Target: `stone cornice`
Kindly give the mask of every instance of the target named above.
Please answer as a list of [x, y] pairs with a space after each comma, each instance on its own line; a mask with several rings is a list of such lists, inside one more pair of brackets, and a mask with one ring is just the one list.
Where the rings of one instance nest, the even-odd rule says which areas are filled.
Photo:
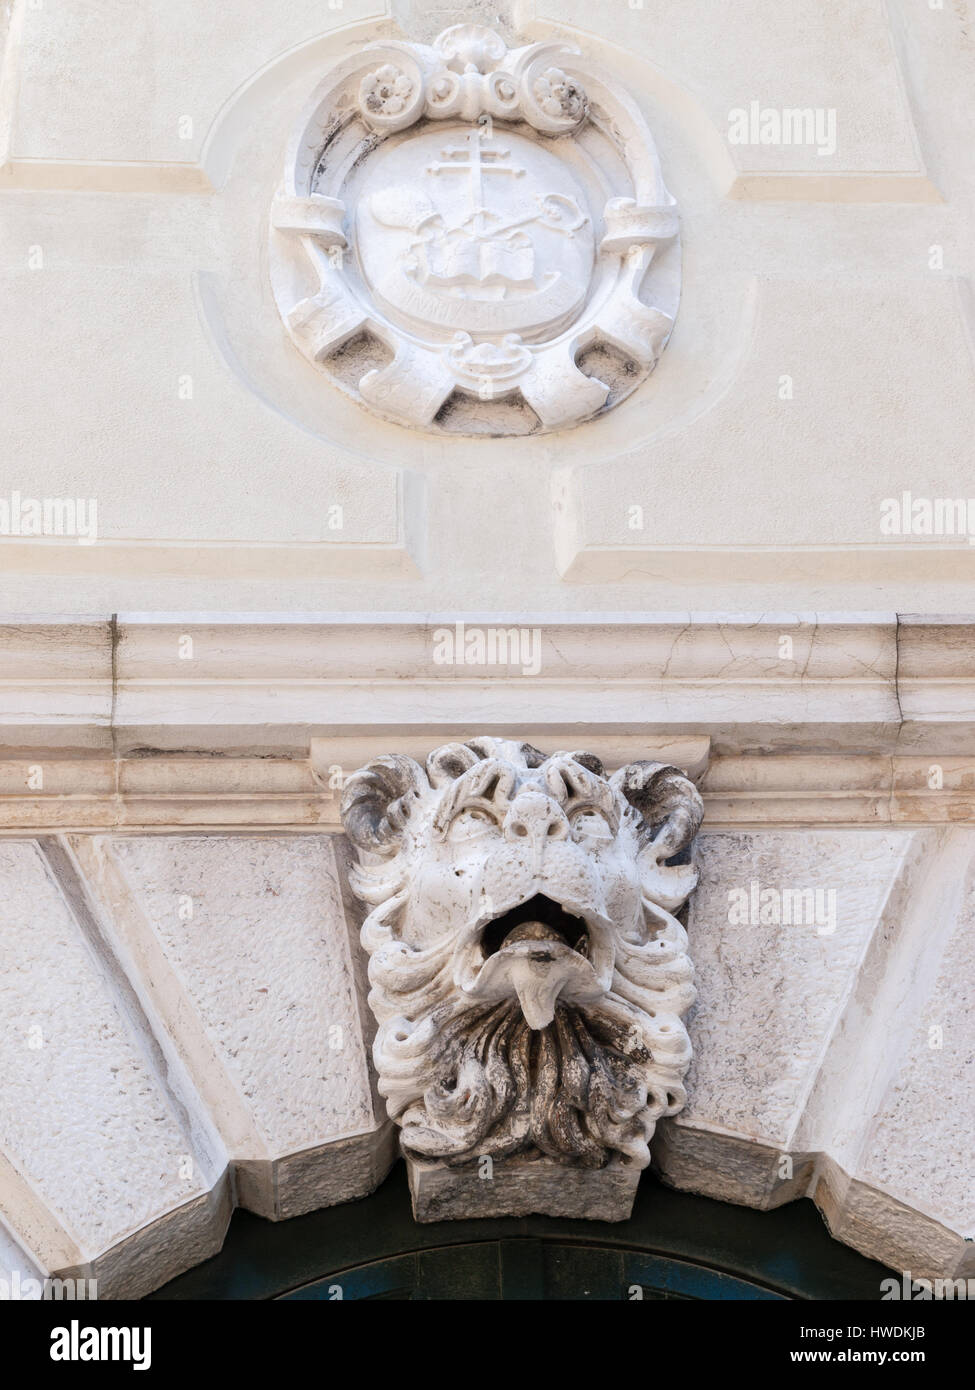
[[[419, 753], [475, 727], [500, 734], [514, 727], [551, 747], [589, 746], [613, 766], [650, 749], [688, 768], [709, 801], [708, 824], [917, 823], [971, 819], [975, 778], [975, 619], [862, 614], [846, 615], [464, 615], [462, 631], [444, 615], [345, 615], [124, 614], [102, 619], [9, 619], [0, 626], [0, 803], [4, 827], [339, 826], [328, 768], [349, 770], [391, 742]], [[444, 661], [484, 639], [487, 655], [516, 658], [472, 665]], [[29, 767], [43, 768], [43, 787], [31, 787]]]

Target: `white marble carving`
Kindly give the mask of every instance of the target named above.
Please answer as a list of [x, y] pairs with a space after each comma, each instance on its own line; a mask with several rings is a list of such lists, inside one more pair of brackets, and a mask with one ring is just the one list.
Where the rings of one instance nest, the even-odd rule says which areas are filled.
[[403, 424], [437, 428], [448, 404], [459, 410], [460, 430], [523, 433], [526, 404], [543, 430], [573, 425], [616, 403], [652, 368], [671, 332], [679, 294], [678, 220], [644, 119], [617, 82], [563, 43], [545, 42], [509, 50], [497, 33], [475, 26], [455, 26], [429, 46], [389, 40], [369, 45], [330, 72], [291, 143], [283, 188], [273, 204], [271, 263], [277, 304], [296, 346], [372, 409]]
[[361, 933], [369, 956], [370, 1002], [379, 1024], [373, 1053], [390, 1116], [400, 1124], [406, 1157], [456, 1168], [482, 1156], [520, 1161], [533, 1157], [581, 1169], [643, 1169], [657, 1118], [680, 1111], [691, 1048], [680, 1017], [695, 997], [684, 929], [672, 914], [694, 888], [698, 872], [689, 864], [667, 865], [695, 835], [703, 810], [696, 788], [675, 767], [649, 762], [632, 763], [608, 778], [593, 754], [560, 752], [547, 756], [526, 744], [481, 738], [436, 749], [422, 767], [408, 756], [381, 756], [352, 776], [343, 796], [343, 823], [359, 855], [351, 884], [369, 910]]

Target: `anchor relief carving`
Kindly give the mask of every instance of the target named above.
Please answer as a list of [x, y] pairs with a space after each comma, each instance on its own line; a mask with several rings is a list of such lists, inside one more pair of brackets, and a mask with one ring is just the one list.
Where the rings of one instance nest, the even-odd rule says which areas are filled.
[[[653, 367], [670, 333], [680, 290], [676, 206], [663, 184], [649, 132], [637, 109], [610, 77], [562, 43], [540, 43], [509, 50], [496, 33], [474, 26], [456, 26], [428, 46], [391, 41], [371, 45], [330, 74], [292, 144], [284, 184], [272, 211], [272, 267], [277, 301], [291, 336], [304, 354], [327, 371], [336, 354], [369, 336], [392, 356], [387, 366], [365, 369], [351, 390], [361, 402], [399, 422], [435, 429], [447, 403], [487, 404], [517, 404], [520, 414], [492, 413], [493, 433], [508, 433], [529, 406], [538, 429], [564, 428], [615, 404]], [[585, 369], [591, 351], [618, 366], [613, 382]]]
[[648, 1145], [659, 1117], [675, 1114], [684, 1103], [683, 1077], [690, 1060], [690, 1044], [680, 1018], [695, 997], [685, 931], [673, 914], [697, 883], [693, 865], [670, 862], [692, 841], [702, 817], [701, 799], [692, 783], [674, 766], [636, 762], [607, 777], [597, 757], [580, 752], [546, 755], [528, 744], [479, 738], [438, 748], [422, 766], [402, 755], [381, 757], [351, 776], [342, 798], [342, 821], [359, 857], [350, 882], [367, 910], [361, 937], [369, 955], [370, 1003], [379, 1025], [374, 1048], [379, 1084], [409, 1160], [462, 1171], [479, 1160], [556, 1163], [564, 1168], [637, 1173], [650, 1161]]

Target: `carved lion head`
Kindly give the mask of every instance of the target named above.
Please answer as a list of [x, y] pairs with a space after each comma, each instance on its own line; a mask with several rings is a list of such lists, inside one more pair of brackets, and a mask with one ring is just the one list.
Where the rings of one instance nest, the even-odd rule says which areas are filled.
[[541, 1153], [562, 1162], [599, 1168], [614, 1160], [645, 1167], [655, 1121], [681, 1109], [691, 1045], [679, 1017], [695, 998], [684, 929], [672, 914], [696, 885], [695, 868], [671, 862], [695, 835], [703, 813], [698, 791], [676, 768], [652, 762], [631, 763], [608, 778], [598, 758], [583, 752], [542, 753], [527, 744], [481, 738], [436, 749], [423, 767], [404, 755], [380, 757], [351, 776], [342, 798], [342, 821], [358, 855], [351, 886], [369, 909], [361, 934], [369, 957], [370, 1005], [379, 1023], [373, 1054], [390, 1114], [400, 1125], [406, 1154], [460, 1164], [482, 1155]]

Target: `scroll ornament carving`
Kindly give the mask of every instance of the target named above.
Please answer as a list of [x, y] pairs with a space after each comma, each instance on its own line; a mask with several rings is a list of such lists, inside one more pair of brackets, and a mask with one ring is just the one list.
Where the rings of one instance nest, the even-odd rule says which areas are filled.
[[[651, 136], [637, 107], [615, 79], [560, 42], [542, 42], [510, 50], [497, 34], [477, 26], [457, 26], [442, 33], [432, 46], [390, 40], [368, 46], [329, 73], [291, 144], [282, 188], [272, 208], [271, 268], [278, 307], [296, 347], [369, 408], [402, 424], [438, 429], [440, 412], [451, 403], [529, 406], [542, 430], [570, 426], [618, 403], [654, 365], [670, 334], [680, 292], [677, 205], [664, 187]], [[515, 411], [492, 415], [494, 433], [514, 432]], [[350, 379], [338, 369], [337, 353], [359, 361], [364, 367]], [[593, 356], [615, 365], [611, 381], [586, 368]]]
[[361, 937], [369, 955], [370, 1005], [379, 1024], [373, 1052], [380, 1086], [408, 1157], [458, 1167], [481, 1157], [541, 1157], [580, 1168], [645, 1167], [656, 1121], [681, 1109], [691, 1048], [680, 1017], [695, 998], [686, 934], [674, 913], [694, 888], [697, 873], [690, 863], [668, 863], [694, 838], [703, 811], [694, 785], [673, 766], [636, 762], [608, 777], [593, 754], [562, 752], [547, 756], [527, 744], [480, 738], [438, 748], [422, 767], [408, 756], [383, 756], [353, 774], [343, 794], [342, 817], [358, 857], [351, 884], [367, 910]]

